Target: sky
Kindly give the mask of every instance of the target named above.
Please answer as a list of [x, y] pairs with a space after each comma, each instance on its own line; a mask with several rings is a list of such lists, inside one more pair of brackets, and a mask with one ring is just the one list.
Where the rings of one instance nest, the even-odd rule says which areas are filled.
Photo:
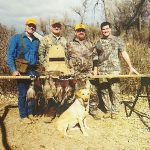
[[[77, 14], [75, 14], [72, 10], [72, 8], [78, 7], [82, 7], [81, 6], [83, 0], [0, 0], [0, 23], [9, 27], [13, 26], [14, 27], [15, 27], [17, 31], [21, 31], [24, 30], [24, 23], [27, 18], [36, 18], [37, 20], [42, 19], [48, 19], [56, 17], [61, 19], [66, 15], [71, 18], [75, 20], [76, 23], [80, 22], [80, 20]], [[100, 20], [101, 23], [104, 19], [104, 16], [102, 12], [103, 10], [103, 8], [101, 2], [98, 3], [100, 4], [96, 6], [95, 11], [93, 11], [94, 5], [97, 0], [88, 0], [88, 8], [86, 16], [86, 22], [90, 24], [91, 23], [95, 20]], [[96, 13], [94, 12], [97, 11]], [[95, 15], [92, 14], [94, 13]]]

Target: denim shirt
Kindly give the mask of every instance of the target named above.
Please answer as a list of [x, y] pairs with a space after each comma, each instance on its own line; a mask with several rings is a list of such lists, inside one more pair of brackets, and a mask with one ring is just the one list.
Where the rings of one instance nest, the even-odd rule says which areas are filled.
[[[38, 39], [35, 36], [32, 40], [32, 41], [27, 37], [25, 33], [22, 33], [23, 38], [24, 50], [24, 56], [25, 60], [27, 60], [30, 66], [33, 66], [37, 64], [38, 58], [38, 53], [39, 43], [40, 43]], [[19, 57], [21, 50], [20, 52], [21, 46], [20, 37], [22, 36], [19, 34], [15, 34], [17, 35], [12, 36], [9, 42], [7, 54], [7, 64], [11, 72], [15, 72], [16, 70], [15, 63], [15, 59]]]

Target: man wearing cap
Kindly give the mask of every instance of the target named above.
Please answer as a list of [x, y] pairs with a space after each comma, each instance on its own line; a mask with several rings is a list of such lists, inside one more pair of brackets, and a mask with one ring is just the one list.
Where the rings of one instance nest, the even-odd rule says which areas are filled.
[[91, 73], [92, 69], [92, 57], [93, 53], [92, 48], [92, 44], [86, 40], [86, 26], [83, 24], [77, 24], [75, 27], [75, 38], [69, 44], [68, 52], [70, 57], [68, 58], [70, 58], [69, 63], [70, 61], [70, 66], [73, 68], [75, 76], [81, 75], [86, 77], [87, 75]]
[[[58, 72], [64, 71], [68, 72], [69, 68], [67, 68], [66, 62], [67, 39], [66, 41], [65, 37], [61, 36], [62, 24], [57, 20], [53, 19], [50, 23], [50, 29], [51, 33], [50, 34], [43, 37], [40, 44], [39, 50], [39, 54], [40, 64], [42, 64], [45, 69], [46, 74], [53, 74], [53, 76], [57, 75]], [[59, 96], [55, 96], [55, 100], [52, 95], [52, 99], [48, 102], [48, 106], [47, 119], [46, 117], [44, 121], [46, 122], [50, 122], [54, 119], [56, 115], [56, 110], [57, 104], [60, 100], [61, 101]], [[54, 84], [50, 82], [47, 82], [50, 84], [50, 88], [48, 92], [57, 91], [59, 91], [59, 93], [51, 94], [54, 95], [62, 95], [62, 92], [60, 91], [64, 91], [61, 85], [63, 81], [57, 80], [53, 81], [55, 82]], [[45, 97], [47, 97], [46, 95]], [[46, 82], [45, 83], [46, 85]]]
[[[16, 58], [20, 57], [21, 51], [22, 48], [23, 50], [23, 56], [26, 61], [27, 61], [28, 65], [27, 73], [26, 71], [23, 75], [35, 75], [36, 74], [35, 70], [35, 66], [37, 63], [38, 59], [38, 55], [39, 41], [33, 34], [36, 30], [37, 22], [35, 19], [27, 19], [26, 23], [25, 24], [25, 32], [12, 36], [9, 42], [7, 58], [7, 63], [10, 70], [13, 76], [20, 76], [22, 75], [21, 72], [18, 71], [16, 67], [15, 60]], [[30, 80], [19, 80], [21, 79], [17, 80], [18, 94], [18, 104], [20, 117], [22, 122], [27, 123], [32, 123], [32, 120], [34, 112], [35, 105], [35, 101], [31, 101], [27, 102], [26, 97], [27, 91], [31, 82]]]
[[92, 73], [93, 63], [94, 49], [89, 41], [87, 41], [86, 36], [87, 29], [85, 25], [83, 24], [77, 24], [75, 27], [75, 36], [73, 40], [68, 44], [68, 48], [69, 62], [70, 66], [74, 72], [75, 77], [79, 78], [79, 80], [77, 80], [77, 84], [76, 88], [91, 88], [93, 94], [91, 95], [90, 106], [90, 113], [95, 119], [99, 119], [101, 118], [101, 114], [97, 106], [98, 102], [97, 103], [98, 99], [97, 94], [95, 88], [89, 81], [90, 80], [86, 80], [86, 77]]
[[48, 70], [47, 62], [46, 61], [46, 57], [49, 52], [49, 50], [50, 50], [52, 46], [56, 45], [60, 45], [66, 49], [67, 45], [67, 40], [62, 36], [61, 35], [62, 24], [58, 21], [56, 20], [52, 20], [50, 25], [50, 29], [51, 33], [48, 35], [44, 36], [42, 40], [41, 41], [39, 49], [39, 56], [40, 62], [45, 68], [45, 70]]

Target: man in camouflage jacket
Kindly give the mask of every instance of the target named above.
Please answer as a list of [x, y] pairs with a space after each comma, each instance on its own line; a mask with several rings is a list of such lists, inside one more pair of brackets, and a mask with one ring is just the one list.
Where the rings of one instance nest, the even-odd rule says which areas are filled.
[[93, 94], [91, 94], [90, 106], [90, 114], [96, 119], [100, 119], [101, 115], [101, 114], [98, 110], [98, 100], [97, 93], [95, 87], [89, 82], [90, 81], [85, 78], [92, 74], [93, 64], [93, 57], [95, 53], [91, 43], [90, 42], [86, 40], [86, 26], [83, 24], [77, 24], [75, 27], [75, 37], [68, 45], [68, 49], [69, 63], [71, 68], [74, 72], [75, 77], [78, 78], [76, 85], [77, 83], [76, 89], [81, 88], [86, 88], [84, 87], [91, 88]]
[[[126, 51], [125, 45], [123, 41], [120, 37], [113, 36], [111, 33], [111, 24], [108, 22], [104, 22], [101, 24], [101, 28], [102, 38], [96, 43], [96, 47], [98, 56], [99, 65], [98, 66], [99, 74], [104, 74], [102, 75], [110, 74], [117, 75], [121, 73], [120, 58], [121, 55], [129, 67], [130, 74], [133, 73], [139, 74], [138, 73], [132, 66], [128, 53]], [[117, 107], [116, 109], [117, 102], [116, 99], [119, 98], [118, 95], [120, 92], [120, 90], [118, 84], [115, 84], [119, 81], [114, 79], [108, 79], [110, 80], [105, 80], [105, 82], [101, 82], [100, 87], [102, 90], [101, 89], [103, 99], [105, 104], [105, 107], [108, 113], [109, 112], [116, 114]]]

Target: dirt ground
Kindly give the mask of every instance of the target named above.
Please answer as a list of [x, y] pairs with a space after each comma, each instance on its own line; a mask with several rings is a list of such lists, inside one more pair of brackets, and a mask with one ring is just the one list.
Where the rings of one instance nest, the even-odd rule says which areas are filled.
[[135, 107], [136, 111], [132, 113], [131, 117], [126, 117], [126, 113], [125, 108], [127, 108], [127, 112], [129, 111], [129, 107], [125, 107], [129, 100], [133, 99], [133, 97], [124, 96], [119, 100], [125, 102], [121, 104], [119, 115], [117, 119], [113, 119], [109, 118], [107, 119], [95, 120], [89, 115], [87, 118], [87, 124], [91, 128], [87, 131], [89, 135], [88, 137], [84, 137], [80, 130], [69, 131], [69, 134], [72, 135], [72, 138], [67, 138], [69, 137], [62, 138], [58, 132], [55, 128], [55, 123], [57, 118], [51, 123], [44, 123], [44, 118], [39, 116], [34, 123], [29, 125], [21, 123], [18, 115], [17, 100], [17, 96], [11, 95], [0, 96], [0, 126], [1, 124], [0, 131], [1, 129], [0, 136], [0, 150], [44, 150], [106, 150], [150, 150], [150, 113], [148, 108], [148, 104], [146, 99], [140, 99]]

